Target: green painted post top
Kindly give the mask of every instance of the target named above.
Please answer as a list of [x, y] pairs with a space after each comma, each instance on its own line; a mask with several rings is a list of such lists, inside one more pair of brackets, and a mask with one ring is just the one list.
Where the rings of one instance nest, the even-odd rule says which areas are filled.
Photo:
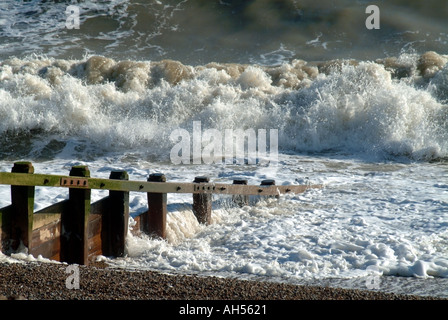
[[18, 161], [20, 162], [15, 162], [13, 167], [12, 170], [13, 173], [30, 173], [30, 174], [34, 173], [34, 168], [31, 162], [25, 161]]
[[73, 166], [70, 171], [70, 176], [86, 177], [90, 177], [90, 171], [86, 165], [80, 165], [76, 166]]
[[162, 173], [153, 173], [152, 175], [151, 173], [147, 181], [150, 182], [166, 182], [166, 176]]
[[269, 179], [265, 179], [267, 180], [263, 180], [261, 183], [262, 187], [263, 186], [275, 185], [275, 180]]
[[209, 177], [205, 176], [197, 176], [196, 178], [195, 176], [194, 183], [209, 183], [210, 179]]
[[233, 182], [233, 184], [237, 184], [246, 185], [248, 184], [248, 180], [244, 179], [236, 178], [238, 179], [234, 179]]
[[109, 179], [120, 180], [129, 180], [129, 176], [127, 172], [125, 171], [112, 171], [110, 174]]

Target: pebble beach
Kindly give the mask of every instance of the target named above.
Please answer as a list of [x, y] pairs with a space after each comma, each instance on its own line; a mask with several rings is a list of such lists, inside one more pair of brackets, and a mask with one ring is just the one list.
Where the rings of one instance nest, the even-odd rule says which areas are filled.
[[66, 282], [69, 275], [66, 271], [68, 265], [64, 264], [42, 263], [34, 262], [32, 263], [6, 263], [0, 264], [0, 296], [2, 300], [12, 300], [16, 299], [27, 300], [431, 300], [440, 298], [414, 295], [404, 295], [374, 291], [313, 286], [305, 286], [280, 283], [245, 280], [239, 280], [232, 278], [206, 277], [195, 275], [174, 275], [142, 270], [133, 271], [114, 268], [110, 268], [103, 263], [98, 263], [88, 266], [79, 266], [79, 288], [67, 289]]

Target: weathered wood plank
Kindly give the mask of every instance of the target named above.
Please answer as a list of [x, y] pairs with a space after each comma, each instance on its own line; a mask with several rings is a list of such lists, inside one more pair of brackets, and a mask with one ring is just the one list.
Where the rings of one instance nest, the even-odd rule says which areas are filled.
[[[102, 222], [102, 216], [99, 212], [95, 214], [90, 214], [88, 225], [87, 253], [87, 259], [89, 262], [94, 260], [96, 256], [103, 254], [102, 249], [102, 240], [101, 236]], [[103, 203], [106, 201], [102, 201]]]
[[[90, 215], [102, 215], [105, 210], [106, 212], [109, 208], [109, 197], [107, 196], [91, 204], [90, 211]], [[96, 217], [89, 217], [89, 221], [93, 219], [98, 218]]]
[[88, 239], [92, 238], [101, 233], [102, 218], [101, 214], [90, 214], [88, 221], [87, 235]]
[[60, 221], [63, 210], [68, 210], [69, 201], [67, 199], [54, 204], [44, 208], [34, 213], [33, 230], [37, 229], [47, 224], [51, 223], [55, 221]]
[[60, 187], [68, 187], [71, 189], [93, 189], [117, 191], [123, 191], [159, 193], [208, 193], [221, 194], [266, 195], [291, 194], [302, 193], [309, 189], [322, 188], [322, 185], [283, 185], [267, 186], [245, 185], [237, 185], [218, 183], [202, 183], [200, 186], [194, 183], [168, 182], [161, 184], [156, 182], [125, 180], [118, 180], [95, 178], [86, 178], [86, 186], [82, 184], [69, 185], [61, 184], [61, 180], [70, 179], [70, 176], [37, 174], [32, 175], [16, 173], [0, 172], [0, 184], [19, 185], [26, 186], [30, 185], [37, 186]]
[[91, 204], [91, 210], [90, 214], [88, 218], [87, 235], [87, 260], [91, 261], [98, 255], [102, 255], [102, 241], [101, 237], [102, 227], [102, 216], [104, 211], [108, 209], [108, 197], [101, 199], [96, 202]]
[[103, 255], [102, 248], [101, 234], [97, 234], [91, 238], [88, 239], [88, 252], [87, 259], [89, 263], [95, 260], [97, 256], [102, 255]]
[[45, 258], [56, 260], [60, 260], [60, 245], [61, 223], [59, 219], [53, 221], [39, 227], [33, 230], [33, 233], [31, 245], [29, 249], [29, 253], [36, 257], [40, 255]]

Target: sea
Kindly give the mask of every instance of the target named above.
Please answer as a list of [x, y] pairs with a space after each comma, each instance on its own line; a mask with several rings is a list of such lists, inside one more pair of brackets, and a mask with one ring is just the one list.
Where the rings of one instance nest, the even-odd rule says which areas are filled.
[[[259, 184], [266, 179], [274, 179], [277, 185], [322, 184], [323, 188], [275, 198], [251, 198], [249, 204], [241, 207], [232, 203], [227, 196], [214, 196], [211, 225], [199, 225], [192, 212], [192, 195], [171, 193], [168, 197], [167, 238], [163, 240], [129, 234], [125, 258], [98, 257], [113, 267], [134, 270], [152, 270], [168, 273], [319, 285], [399, 293], [448, 297], [448, 0], [391, 0], [385, 1], [311, 0], [182, 0], [124, 0], [98, 1], [2, 0], [0, 6], [0, 171], [10, 172], [15, 161], [32, 161], [36, 173], [67, 175], [72, 165], [87, 164], [93, 177], [108, 177], [112, 170], [126, 170], [131, 180], [145, 181], [151, 173], [165, 173], [168, 182], [192, 182], [196, 176], [208, 176], [212, 182], [230, 183], [237, 178], [247, 179], [249, 184]], [[206, 161], [193, 161], [195, 151], [221, 153], [207, 133], [223, 134], [229, 130], [254, 130], [258, 142], [275, 129], [276, 161]], [[37, 187], [35, 201], [36, 211], [68, 197], [67, 189]], [[147, 209], [146, 193], [130, 192], [130, 228], [134, 217]], [[0, 261], [19, 262], [45, 259], [29, 256], [26, 251], [9, 256], [0, 254]], [[0, 186], [0, 208], [10, 204], [10, 186]], [[93, 191], [92, 202], [106, 195], [103, 191]], [[174, 133], [184, 132], [183, 145]], [[181, 150], [185, 161], [174, 161]], [[193, 132], [200, 123], [200, 138]]]

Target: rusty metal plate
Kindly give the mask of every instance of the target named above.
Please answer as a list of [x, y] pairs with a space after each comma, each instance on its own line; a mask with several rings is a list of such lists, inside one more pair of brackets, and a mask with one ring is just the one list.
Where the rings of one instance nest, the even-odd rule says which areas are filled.
[[79, 178], [72, 177], [68, 178], [61, 178], [60, 182], [60, 186], [65, 187], [85, 188], [88, 188], [88, 179], [84, 178]]
[[214, 184], [206, 183], [195, 183], [193, 184], [194, 188], [194, 191], [201, 191], [205, 193], [212, 192], [215, 190], [215, 186]]

